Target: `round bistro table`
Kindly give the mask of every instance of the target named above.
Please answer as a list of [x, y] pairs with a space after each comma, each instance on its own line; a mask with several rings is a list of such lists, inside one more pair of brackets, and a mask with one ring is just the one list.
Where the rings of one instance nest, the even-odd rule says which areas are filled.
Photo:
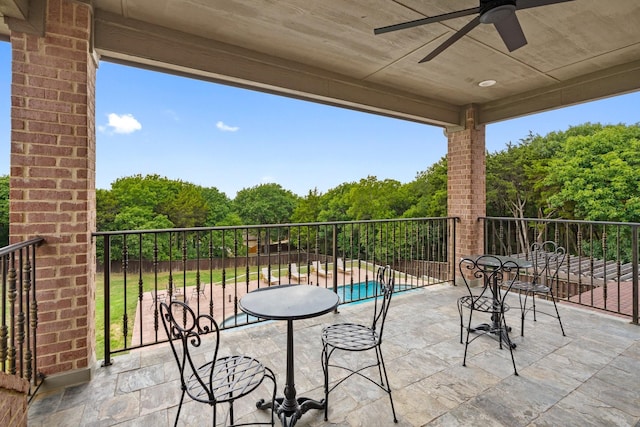
[[[296, 396], [294, 369], [293, 321], [323, 315], [335, 309], [339, 303], [339, 298], [337, 294], [326, 288], [310, 285], [290, 284], [257, 289], [246, 294], [240, 299], [239, 304], [241, 310], [250, 315], [260, 318], [272, 320], [287, 320], [287, 328], [286, 380], [283, 397], [276, 398], [275, 410], [284, 427], [292, 427], [302, 415], [310, 409], [324, 409], [325, 400], [317, 401], [309, 398]], [[261, 409], [267, 409], [271, 407], [271, 402], [266, 402], [262, 398], [256, 405]]]

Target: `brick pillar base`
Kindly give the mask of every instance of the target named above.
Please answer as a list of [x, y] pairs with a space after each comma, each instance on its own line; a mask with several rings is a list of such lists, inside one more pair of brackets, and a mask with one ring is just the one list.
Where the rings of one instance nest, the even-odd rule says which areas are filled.
[[7, 427], [27, 427], [27, 416], [28, 408], [27, 404], [29, 387], [29, 383], [26, 379], [0, 372], [0, 425]]
[[48, 0], [46, 4], [45, 37], [12, 29], [11, 142], [10, 205], [10, 233], [12, 243], [38, 236], [45, 237], [45, 242], [37, 251], [36, 285], [38, 304], [37, 359], [38, 370], [48, 375], [78, 370], [86, 371], [92, 364], [95, 342], [94, 320], [95, 258], [91, 234], [95, 229], [95, 78], [97, 63], [91, 51], [92, 12], [90, 3], [71, 0]]
[[466, 110], [465, 128], [461, 130], [448, 131], [448, 154], [447, 158], [448, 170], [448, 215], [459, 217], [460, 221], [457, 226], [456, 241], [456, 253], [457, 257], [474, 254], [483, 253], [483, 229], [477, 218], [486, 215], [486, 194], [485, 129], [484, 125], [477, 126], [475, 118], [475, 107], [471, 106]]

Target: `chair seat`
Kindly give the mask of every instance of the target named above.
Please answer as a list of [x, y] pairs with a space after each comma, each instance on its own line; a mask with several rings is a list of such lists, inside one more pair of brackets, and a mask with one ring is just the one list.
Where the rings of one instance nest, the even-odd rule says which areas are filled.
[[478, 311], [490, 313], [495, 313], [506, 312], [510, 310], [510, 306], [504, 302], [501, 309], [500, 305], [491, 297], [483, 296], [464, 296], [459, 299], [460, 305], [464, 307]]
[[551, 287], [541, 284], [535, 284], [532, 282], [518, 281], [513, 283], [512, 289], [529, 292], [544, 293], [549, 293]]
[[[354, 323], [337, 323], [326, 326], [322, 331], [321, 337], [323, 345], [322, 354], [322, 364], [324, 376], [324, 420], [328, 421], [329, 399], [330, 392], [345, 381], [353, 376], [359, 376], [369, 381], [389, 395], [394, 424], [398, 422], [393, 402], [392, 394], [381, 348], [384, 325], [395, 286], [394, 272], [389, 265], [378, 268], [375, 286], [375, 297], [373, 303], [373, 320], [370, 326]], [[331, 364], [330, 359], [335, 352], [342, 352], [362, 352], [364, 358], [354, 363], [348, 363], [344, 360], [336, 359]], [[330, 386], [329, 368], [331, 368], [345, 374]], [[375, 361], [363, 353], [369, 350], [375, 351]], [[349, 362], [355, 361], [349, 358]], [[378, 380], [376, 371], [379, 376]]]
[[[215, 363], [211, 362], [205, 364], [199, 367], [197, 374], [192, 372], [187, 381], [187, 392], [194, 399], [202, 402], [209, 403], [213, 400], [220, 402], [224, 402], [236, 399], [251, 392], [260, 385], [265, 375], [265, 368], [260, 362], [253, 358], [245, 356], [230, 356], [217, 359]], [[208, 396], [207, 392], [202, 386], [198, 378], [207, 381], [211, 372], [213, 366], [213, 373], [211, 383], [213, 396]]]
[[362, 351], [374, 348], [379, 342], [379, 337], [376, 331], [368, 327], [362, 325], [350, 323], [342, 323], [328, 326], [323, 329], [322, 336], [323, 344], [344, 350], [353, 351]]

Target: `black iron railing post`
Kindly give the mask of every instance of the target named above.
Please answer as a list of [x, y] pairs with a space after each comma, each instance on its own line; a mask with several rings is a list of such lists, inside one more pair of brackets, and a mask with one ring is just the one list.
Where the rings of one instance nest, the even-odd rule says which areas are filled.
[[0, 371], [28, 380], [34, 387], [29, 389], [29, 394], [33, 396], [41, 384], [45, 376], [37, 370], [37, 307], [36, 290], [37, 286], [36, 277], [36, 248], [44, 242], [44, 238], [36, 237], [23, 242], [13, 244], [0, 249]]
[[638, 226], [633, 226], [632, 229], [632, 323], [638, 325], [639, 323], [639, 288], [638, 255]]
[[104, 275], [103, 292], [104, 290], [104, 360], [102, 364], [103, 367], [111, 365], [110, 331], [110, 278], [111, 268], [110, 245], [110, 235], [103, 235], [104, 248], [103, 253]]
[[[338, 228], [337, 224], [333, 224], [332, 229], [332, 242], [333, 264], [333, 289], [336, 294], [338, 293], [338, 265], [337, 261], [338, 253]], [[337, 312], [337, 306], [336, 309]]]
[[[502, 255], [528, 256], [527, 248], [517, 244], [521, 234], [526, 236], [523, 241], [530, 242], [553, 238], [557, 242], [562, 243], [567, 251], [565, 262], [559, 267], [562, 286], [555, 297], [568, 303], [586, 306], [612, 313], [620, 314], [630, 318], [632, 324], [639, 325], [640, 303], [639, 275], [640, 253], [638, 234], [640, 223], [532, 218], [526, 218], [527, 229], [504, 234], [492, 232], [484, 238], [489, 250], [496, 245], [491, 242], [497, 241], [507, 252], [496, 252]], [[511, 230], [511, 224], [517, 225], [524, 220], [519, 218], [480, 217], [489, 227], [504, 224]]]
[[[104, 344], [100, 343], [100, 360], [104, 357], [103, 366], [112, 365], [117, 354], [134, 349], [153, 345], [166, 341], [163, 334], [135, 322], [152, 319], [155, 310], [146, 293], [158, 291], [160, 281], [168, 283], [167, 293], [157, 294], [161, 298], [173, 298], [177, 289], [186, 290], [195, 277], [197, 291], [201, 276], [201, 250], [186, 248], [184, 236], [221, 233], [222, 240], [210, 238], [209, 247], [209, 311], [219, 317], [224, 328], [243, 325], [245, 321], [230, 318], [240, 314], [237, 303], [241, 295], [263, 285], [263, 280], [251, 277], [254, 267], [260, 273], [262, 266], [275, 271], [282, 281], [293, 257], [300, 262], [304, 259], [307, 283], [329, 287], [337, 293], [345, 293], [343, 286], [349, 289], [348, 302], [366, 299], [366, 291], [360, 295], [359, 286], [368, 283], [372, 270], [381, 260], [391, 262], [404, 274], [406, 289], [451, 281], [454, 274], [455, 242], [455, 218], [432, 218], [395, 219], [239, 226], [205, 227], [174, 229], [109, 231], [93, 233], [94, 238], [103, 238], [104, 266], [104, 293], [100, 292], [99, 297], [103, 302], [104, 327], [97, 332], [104, 335]], [[427, 232], [422, 243], [426, 249], [415, 261], [431, 266], [428, 283], [410, 273], [414, 242], [401, 232], [403, 226], [417, 221], [425, 226]], [[128, 269], [130, 253], [137, 254], [138, 259], [132, 259], [141, 271], [150, 267], [153, 272], [138, 273], [138, 299], [128, 306], [127, 279], [129, 275], [137, 272]], [[153, 253], [138, 250], [148, 234], [155, 235]], [[352, 270], [351, 274], [340, 271], [337, 261], [339, 257], [347, 258]], [[312, 261], [321, 262], [329, 274], [311, 273]], [[226, 241], [225, 233], [234, 233], [234, 250], [230, 253], [225, 250]], [[254, 256], [249, 234], [257, 236], [259, 249]], [[274, 235], [278, 254], [270, 253], [268, 243]], [[134, 319], [136, 312], [139, 319], [134, 321], [133, 334], [129, 332], [128, 318]], [[118, 265], [111, 265], [112, 258], [122, 260], [122, 273], [118, 269]], [[344, 232], [344, 227], [351, 227], [351, 236]], [[246, 322], [254, 324], [257, 320], [247, 318]], [[175, 255], [182, 253], [182, 264]], [[239, 234], [247, 235], [245, 243]], [[122, 329], [116, 327], [122, 318]], [[290, 247], [297, 238], [298, 244]], [[213, 273], [218, 269], [221, 276]]]
[[16, 365], [15, 361], [16, 355], [16, 332], [17, 328], [16, 321], [16, 282], [17, 278], [16, 271], [16, 255], [15, 252], [9, 255], [8, 285], [9, 284], [7, 297], [9, 304], [9, 317], [10, 321], [9, 326], [9, 342], [7, 358], [8, 362], [8, 373], [14, 375], [16, 374]]
[[452, 280], [453, 285], [455, 286], [457, 285], [456, 280], [456, 263], [457, 265], [456, 241], [457, 236], [456, 233], [456, 225], [460, 218], [456, 217], [450, 220], [452, 224], [452, 235], [453, 235], [452, 239], [451, 250], [451, 254], [449, 258], [450, 265], [450, 269]]

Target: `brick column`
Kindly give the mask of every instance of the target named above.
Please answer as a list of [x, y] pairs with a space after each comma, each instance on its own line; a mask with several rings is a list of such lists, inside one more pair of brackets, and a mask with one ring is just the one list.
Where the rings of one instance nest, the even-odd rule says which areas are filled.
[[46, 8], [45, 36], [12, 31], [11, 140], [10, 203], [10, 234], [12, 243], [41, 235], [47, 241], [37, 251], [38, 341], [37, 352], [38, 368], [47, 375], [65, 373], [88, 378], [95, 347], [95, 251], [90, 234], [95, 230], [95, 77], [97, 62], [90, 50], [92, 11], [88, 4], [70, 0], [48, 0]]
[[485, 129], [484, 125], [477, 126], [475, 118], [475, 106], [470, 106], [466, 111], [465, 128], [461, 130], [448, 131], [448, 154], [447, 158], [448, 170], [448, 215], [460, 217], [460, 221], [457, 225], [456, 244], [456, 253], [457, 257], [479, 253], [483, 253], [483, 229], [477, 218], [486, 215], [486, 192]]
[[11, 375], [0, 372], [0, 425], [8, 427], [27, 427], [27, 423], [28, 407], [27, 403], [28, 399], [29, 383], [27, 380]]

